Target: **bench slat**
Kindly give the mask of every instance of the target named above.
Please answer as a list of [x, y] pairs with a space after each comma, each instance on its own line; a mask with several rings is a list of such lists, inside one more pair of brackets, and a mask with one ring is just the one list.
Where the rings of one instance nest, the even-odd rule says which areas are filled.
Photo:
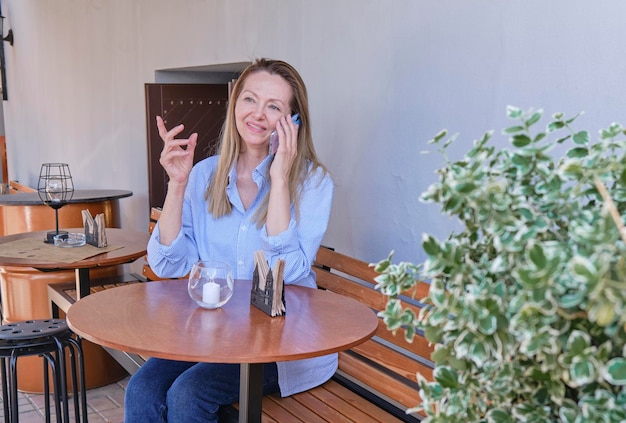
[[388, 330], [383, 320], [379, 319], [379, 327], [377, 331], [376, 336], [388, 342], [413, 353], [423, 358], [430, 360], [431, 355], [434, 350], [434, 345], [431, 345], [422, 335], [416, 334], [411, 342], [407, 341], [405, 337], [405, 330], [402, 328], [398, 329], [395, 335], [392, 331]]
[[[330, 421], [338, 423], [353, 423], [356, 421], [363, 421], [362, 419], [358, 420], [352, 418], [350, 412], [359, 413], [356, 409], [346, 402], [331, 404], [323, 401], [310, 390], [294, 395], [294, 399], [304, 406], [315, 413], [325, 421]], [[326, 391], [322, 388], [315, 390], [319, 393]], [[326, 396], [322, 394], [321, 397]]]
[[342, 273], [348, 274], [371, 284], [375, 285], [374, 278], [379, 275], [374, 269], [367, 264], [357, 259], [329, 249], [322, 247], [318, 251], [316, 257], [316, 265], [328, 267]]
[[263, 410], [262, 423], [279, 422], [290, 422], [299, 423], [303, 421], [298, 418], [293, 414], [287, 410], [280, 404], [274, 401], [274, 395], [268, 395], [263, 398], [262, 408]]
[[[366, 412], [359, 407], [360, 405], [366, 402], [361, 400], [361, 404], [354, 405], [343, 398], [326, 389], [317, 389], [311, 391], [310, 394], [316, 398], [323, 404], [327, 404], [343, 416], [348, 416], [350, 421], [359, 422], [374, 422], [389, 423], [392, 421], [390, 416], [385, 416], [382, 420]], [[328, 421], [334, 421], [331, 417]]]
[[391, 376], [387, 373], [373, 367], [357, 357], [346, 353], [340, 353], [339, 357], [340, 363], [340, 369], [347, 374], [352, 376], [367, 386], [380, 388], [378, 392], [395, 401], [407, 408], [413, 407], [421, 402], [419, 397], [417, 387], [409, 385]]
[[[373, 288], [376, 284], [375, 279], [379, 274], [368, 264], [360, 260], [321, 246], [317, 253], [315, 261], [315, 265], [320, 267], [324, 266], [333, 269], [338, 272], [346, 274], [371, 284]], [[414, 289], [403, 292], [405, 296], [419, 300], [423, 299], [427, 296], [430, 284], [419, 280]]]
[[[312, 411], [307, 407], [302, 404], [292, 396], [291, 397], [279, 398], [275, 395], [271, 395], [271, 400], [276, 402], [280, 404], [284, 409], [289, 410], [290, 413], [298, 417], [302, 421], [308, 423], [324, 423], [329, 421], [322, 418], [316, 413]], [[265, 401], [263, 401], [263, 408], [265, 408]], [[294, 421], [298, 421], [295, 418]], [[288, 421], [293, 421], [291, 420], [285, 420]]]
[[[277, 394], [273, 394], [264, 398], [263, 405], [264, 414], [280, 422], [310, 422], [305, 418], [310, 417], [310, 411], [325, 422], [345, 422], [398, 423], [402, 421], [335, 381], [331, 380], [322, 385], [303, 393], [297, 394], [287, 398], [282, 398]], [[306, 417], [298, 413], [305, 410]], [[297, 410], [294, 406], [294, 400], [297, 404]]]
[[385, 296], [370, 287], [362, 285], [356, 282], [350, 280], [343, 277], [315, 267], [316, 276], [316, 280], [318, 287], [334, 292], [338, 294], [353, 298], [378, 311], [384, 308], [386, 303]]
[[337, 382], [331, 381], [324, 385], [325, 389], [353, 405], [377, 421], [388, 423], [398, 423], [402, 421], [400, 420], [390, 414], [386, 411], [375, 405], [371, 402], [366, 400], [361, 396]]
[[417, 382], [416, 374], [419, 372], [428, 379], [432, 378], [432, 368], [428, 365], [419, 362], [389, 348], [373, 340], [371, 340], [352, 348], [353, 351], [367, 358], [397, 374], [413, 382]]

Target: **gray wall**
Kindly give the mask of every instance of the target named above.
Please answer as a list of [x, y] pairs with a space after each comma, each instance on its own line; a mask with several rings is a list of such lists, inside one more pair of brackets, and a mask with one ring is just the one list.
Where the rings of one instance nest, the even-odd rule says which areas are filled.
[[142, 230], [147, 228], [147, 163], [144, 83], [155, 82], [158, 70], [189, 68], [249, 61], [257, 57], [283, 58], [299, 69], [309, 88], [315, 140], [318, 152], [335, 177], [337, 187], [331, 223], [324, 243], [367, 261], [376, 261], [395, 248], [398, 260], [422, 261], [420, 241], [423, 232], [444, 236], [454, 225], [434, 206], [420, 204], [418, 197], [435, 179], [434, 172], [443, 162], [438, 156], [419, 154], [427, 148], [426, 141], [443, 128], [462, 133], [456, 151], [464, 150], [487, 129], [500, 130], [506, 123], [505, 108], [508, 104], [545, 109], [546, 113], [587, 111], [581, 121], [592, 133], [614, 121], [624, 122], [624, 100], [626, 96], [624, 47], [626, 3], [616, 0], [598, 2], [570, 0], [507, 2], [502, 1], [348, 0], [297, 1], [293, 0], [4, 0], [5, 32], [12, 27], [16, 44], [5, 43], [9, 99], [4, 106], [10, 177], [35, 187], [41, 162], [62, 161], [70, 164], [77, 188], [115, 188], [132, 190], [135, 196], [122, 200], [123, 226]]

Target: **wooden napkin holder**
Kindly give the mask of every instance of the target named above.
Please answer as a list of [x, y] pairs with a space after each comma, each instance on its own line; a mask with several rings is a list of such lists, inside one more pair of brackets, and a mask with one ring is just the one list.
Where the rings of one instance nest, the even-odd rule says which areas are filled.
[[263, 257], [262, 261], [257, 251], [255, 255], [255, 266], [253, 274], [251, 293], [251, 304], [258, 308], [267, 314], [272, 317], [283, 316], [286, 310], [285, 308], [284, 285], [282, 277], [284, 266], [284, 260], [278, 260], [273, 271], [264, 259]]
[[82, 215], [85, 233], [86, 243], [99, 248], [107, 247], [108, 245], [106, 234], [106, 227], [103, 213], [98, 214], [94, 219], [88, 210], [82, 210]]

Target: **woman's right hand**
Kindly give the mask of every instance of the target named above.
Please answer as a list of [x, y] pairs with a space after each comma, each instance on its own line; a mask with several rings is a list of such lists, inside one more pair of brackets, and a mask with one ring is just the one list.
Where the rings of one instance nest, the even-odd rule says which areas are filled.
[[187, 139], [176, 139], [175, 137], [185, 129], [182, 123], [168, 131], [161, 116], [156, 117], [158, 132], [164, 143], [163, 149], [161, 153], [159, 162], [166, 172], [171, 182], [178, 183], [185, 183], [193, 166], [194, 153], [197, 142], [198, 134], [194, 133]]

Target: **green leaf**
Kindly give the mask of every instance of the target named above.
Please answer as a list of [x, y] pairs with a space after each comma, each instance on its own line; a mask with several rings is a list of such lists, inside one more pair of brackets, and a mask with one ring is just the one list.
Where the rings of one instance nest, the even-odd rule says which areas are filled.
[[484, 334], [489, 335], [493, 334], [496, 331], [497, 327], [497, 317], [494, 315], [490, 315], [486, 317], [481, 319], [480, 318], [479, 327], [480, 331]]
[[567, 344], [567, 348], [570, 354], [575, 355], [580, 355], [589, 347], [591, 340], [590, 336], [585, 332], [578, 330], [574, 330], [570, 335]]
[[439, 132], [439, 133], [435, 135], [434, 139], [433, 139], [435, 142], [438, 141], [447, 135], [447, 131], [448, 130], [444, 129]]
[[544, 269], [548, 261], [543, 250], [542, 246], [538, 244], [534, 244], [530, 249], [528, 255], [530, 260], [534, 265], [536, 269], [540, 270]]
[[528, 269], [518, 269], [517, 273], [520, 282], [525, 289], [534, 289], [541, 285], [542, 281], [541, 278], [537, 277], [535, 272]]
[[439, 244], [435, 238], [429, 235], [423, 235], [422, 246], [424, 250], [429, 256], [434, 257], [438, 255], [441, 251]]
[[589, 141], [589, 135], [588, 131], [581, 131], [573, 135], [573, 142], [580, 145], [581, 144], [587, 144]]
[[570, 137], [571, 139], [571, 135], [571, 134], [564, 137], [560, 138], [556, 140], [556, 143], [560, 144], [569, 139]]
[[570, 370], [570, 379], [571, 377], [570, 385], [575, 387], [579, 387], [589, 383], [594, 380], [595, 372], [595, 367], [593, 363], [588, 358], [584, 358], [574, 362]]
[[458, 184], [455, 186], [455, 190], [459, 192], [460, 193], [466, 194], [470, 193], [475, 190], [477, 186], [474, 182], [470, 181], [466, 181], [468, 182], [462, 182]]
[[456, 388], [459, 386], [457, 372], [446, 366], [441, 366], [434, 369], [433, 376], [435, 381], [439, 383], [443, 388]]
[[519, 108], [514, 106], [509, 105], [506, 109], [507, 109], [507, 114], [508, 118], [513, 119], [517, 119], [522, 117], [523, 113], [522, 109]]
[[435, 327], [429, 327], [431, 326], [424, 328], [424, 335], [429, 342], [434, 343], [438, 343], [440, 342], [443, 335], [440, 329]]
[[504, 410], [500, 409], [491, 409], [487, 414], [487, 423], [511, 423], [514, 421], [510, 413]]
[[586, 297], [587, 291], [579, 290], [574, 292], [562, 295], [559, 300], [559, 306], [566, 309], [570, 309], [578, 307]]
[[577, 417], [579, 416], [578, 407], [576, 403], [570, 399], [565, 399], [562, 406], [559, 409], [559, 416], [562, 423], [577, 423]]
[[434, 350], [430, 357], [432, 361], [438, 364], [445, 363], [447, 363], [450, 357], [450, 350], [447, 348], [439, 346], [439, 347]]
[[587, 148], [583, 147], [578, 147], [570, 149], [567, 153], [567, 157], [572, 158], [580, 158], [585, 157], [589, 154], [589, 150]]
[[527, 120], [526, 124], [529, 128], [531, 126], [540, 120], [543, 112], [543, 110], [539, 109], [539, 110], [533, 113], [531, 117]]
[[576, 256], [570, 261], [569, 265], [572, 273], [576, 280], [583, 282], [593, 281], [597, 279], [598, 271], [593, 262], [586, 258], [581, 256]]
[[571, 118], [566, 120], [566, 124], [568, 124], [568, 125], [575, 121], [578, 118], [582, 112], [581, 112], [579, 113], [578, 113], [574, 116]]
[[530, 164], [532, 163], [532, 157], [526, 157], [517, 153], [512, 156], [511, 160], [512, 164], [521, 168], [525, 168]]
[[560, 169], [563, 174], [568, 175], [570, 175], [578, 178], [582, 173], [583, 169], [583, 168], [580, 162], [578, 161], [571, 160], [567, 160], [562, 164]]
[[564, 122], [560, 121], [554, 121], [549, 124], [547, 128], [548, 132], [553, 132], [564, 127], [565, 126]]
[[469, 353], [468, 358], [472, 360], [479, 368], [482, 367], [489, 357], [489, 353], [484, 342], [477, 342], [469, 348]]
[[605, 379], [609, 382], [615, 385], [622, 386], [626, 386], [626, 359], [621, 357], [620, 357], [609, 360], [607, 364], [605, 376]]
[[514, 146], [519, 148], [524, 147], [528, 145], [532, 142], [530, 138], [527, 135], [523, 134], [517, 134], [519, 135], [514, 135], [512, 139], [512, 143]]
[[515, 125], [517, 126], [512, 126], [505, 129], [503, 131], [504, 134], [511, 134], [525, 131], [525, 127], [523, 126]]

